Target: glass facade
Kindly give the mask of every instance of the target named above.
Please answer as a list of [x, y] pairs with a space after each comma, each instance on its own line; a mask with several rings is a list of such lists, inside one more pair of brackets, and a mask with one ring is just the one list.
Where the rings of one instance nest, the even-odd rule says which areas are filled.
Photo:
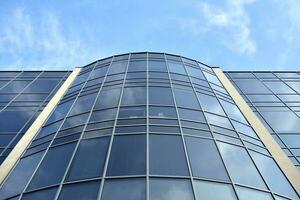
[[67, 71], [0, 71], [0, 165], [4, 160], [21, 138], [50, 100], [70, 73]]
[[146, 200], [161, 200], [242, 199], [289, 199], [298, 200], [299, 196], [262, 142], [209, 66], [184, 57], [160, 53], [132, 53], [109, 57], [84, 66], [76, 79], [5, 180], [0, 189], [0, 199], [55, 199]]
[[226, 73], [228, 77], [232, 82], [253, 111], [263, 123], [283, 150], [298, 169], [300, 170], [300, 72], [253, 72], [228, 72]]

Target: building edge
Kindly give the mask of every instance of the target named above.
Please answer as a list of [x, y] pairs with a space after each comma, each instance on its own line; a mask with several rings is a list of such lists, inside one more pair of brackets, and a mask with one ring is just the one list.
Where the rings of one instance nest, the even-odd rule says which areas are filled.
[[22, 138], [13, 149], [6, 159], [5, 159], [0, 167], [0, 185], [2, 185], [6, 178], [12, 170], [18, 161], [37, 134], [42, 126], [51, 114], [55, 108], [74, 81], [78, 75], [81, 70], [81, 68], [77, 67], [75, 67], [71, 74], [70, 74], [66, 80], [52, 98], [47, 105], [39, 115], [37, 118], [26, 132]]
[[266, 128], [262, 123], [244, 100], [239, 93], [226, 76], [223, 72], [221, 68], [217, 67], [212, 68], [216, 75], [236, 104], [257, 134], [268, 150], [273, 157], [275, 161], [299, 195], [300, 197], [300, 173], [294, 165], [280, 147]]

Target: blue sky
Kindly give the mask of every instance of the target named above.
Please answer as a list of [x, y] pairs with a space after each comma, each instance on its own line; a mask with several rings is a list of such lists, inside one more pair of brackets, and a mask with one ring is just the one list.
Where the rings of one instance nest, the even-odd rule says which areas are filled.
[[85, 0], [80, 1], [68, 0], [35, 1], [31, 0], [22, 0], [6, 1], [2, 0], [0, 4], [0, 70], [25, 69], [71, 69], [75, 66], [85, 65], [93, 61], [110, 55], [134, 51], [155, 51], [173, 53], [196, 59], [212, 66], [220, 66], [225, 70], [300, 70], [300, 0], [206, 0], [164, 0], [139, 1], [111, 0], [107, 1]]

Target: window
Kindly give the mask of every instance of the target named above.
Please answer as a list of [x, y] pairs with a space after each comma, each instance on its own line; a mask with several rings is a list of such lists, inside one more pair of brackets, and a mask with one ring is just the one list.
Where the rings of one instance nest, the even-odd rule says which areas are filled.
[[118, 106], [119, 99], [121, 90], [121, 88], [113, 88], [115, 89], [101, 90], [96, 102], [94, 109], [98, 109], [109, 108]]
[[129, 64], [128, 68], [128, 72], [141, 71], [146, 71], [147, 69], [147, 61], [141, 60], [138, 60], [134, 61], [130, 61]]
[[256, 190], [248, 188], [237, 186], [236, 189], [240, 200], [258, 199], [261, 200], [273, 200], [273, 199], [269, 193], [263, 192]]
[[206, 111], [217, 114], [221, 115], [225, 115], [225, 114], [221, 106], [216, 97], [211, 96], [199, 93], [197, 93], [197, 95], [199, 99], [201, 106], [202, 107], [204, 111]]
[[238, 122], [232, 121], [233, 125], [237, 132], [243, 133], [244, 134], [258, 139], [257, 135], [256, 134], [251, 127]]
[[197, 68], [195, 68], [187, 65], [185, 66], [187, 71], [190, 76], [193, 76], [197, 78], [204, 79], [205, 81], [205, 78], [201, 70]]
[[139, 106], [137, 107], [122, 107], [120, 108], [118, 118], [130, 118], [145, 117], [146, 115], [146, 107], [144, 106]]
[[8, 198], [16, 195], [21, 193], [26, 185], [39, 162], [42, 157], [44, 152], [39, 152], [41, 153], [34, 154], [30, 156], [21, 159], [19, 162], [10, 174], [7, 179], [3, 184], [0, 190], [0, 199], [8, 199]]
[[0, 131], [3, 132], [18, 132], [25, 124], [33, 114], [35, 112], [29, 111], [3, 111], [1, 112], [0, 113]]
[[110, 67], [108, 74], [109, 75], [120, 73], [124, 73], [126, 69], [127, 65], [128, 62], [126, 61], [120, 61], [118, 62], [113, 62]]
[[239, 80], [235, 80], [235, 82], [242, 91], [247, 94], [271, 94], [271, 91], [260, 82], [259, 80], [255, 79], [237, 79]]
[[165, 87], [149, 87], [149, 104], [159, 104], [168, 105], [172, 105], [174, 104], [173, 100], [173, 96], [172, 93], [171, 88]]
[[250, 158], [245, 149], [240, 147], [220, 142], [217, 142], [218, 145], [226, 166], [232, 179], [234, 182], [247, 185], [260, 188], [266, 188], [266, 187], [261, 177], [253, 163]]
[[68, 112], [74, 101], [75, 100], [70, 100], [72, 101], [68, 101], [58, 105], [58, 106], [47, 121], [47, 125], [48, 124], [52, 122], [60, 120], [64, 118]]
[[116, 114], [117, 110], [118, 109], [107, 109], [105, 110], [93, 111], [91, 116], [90, 118], [90, 122], [94, 121], [98, 121], [109, 120], [115, 119]]
[[43, 187], [54, 184], [59, 183], [63, 177], [64, 174], [75, 146], [75, 143], [68, 143], [70, 144], [60, 146], [53, 148], [50, 149], [44, 158], [41, 164], [37, 170], [34, 176], [27, 189], [27, 190], [31, 190], [31, 189]]
[[205, 115], [207, 119], [208, 123], [223, 127], [232, 129], [233, 128], [229, 120], [228, 119], [228, 118], [223, 117], [216, 115], [208, 113], [205, 113]]
[[176, 101], [178, 107], [184, 107], [189, 108], [200, 109], [197, 98], [194, 92], [189, 90], [175, 89], [174, 88], [174, 92]]
[[117, 179], [107, 180], [105, 181], [102, 195], [101, 200], [119, 200], [123, 199], [134, 200], [142, 200], [146, 199], [146, 188], [145, 179], [139, 178], [133, 178], [129, 179]]
[[1, 93], [19, 93], [32, 81], [23, 81], [15, 80], [10, 82], [0, 90]]
[[146, 139], [145, 135], [132, 135], [130, 136], [115, 136], [113, 142], [107, 173], [108, 176], [112, 176], [133, 175], [140, 175], [146, 173]]
[[97, 199], [98, 194], [100, 186], [100, 181], [88, 181], [90, 182], [86, 182], [73, 184], [64, 185], [58, 199], [61, 200], [71, 200], [69, 199], [76, 200], [81, 200], [83, 199], [88, 200], [92, 200]]
[[149, 106], [149, 116], [152, 117], [170, 118], [175, 118], [177, 117], [175, 108], [174, 107], [170, 107], [154, 106]]
[[223, 100], [220, 100], [221, 103], [225, 111], [229, 117], [236, 120], [244, 123], [247, 124], [247, 121], [246, 120], [239, 109], [238, 108], [237, 106]]
[[182, 63], [180, 62], [172, 61], [168, 60], [169, 71], [172, 73], [176, 73], [186, 75], [186, 72], [184, 67]]
[[90, 111], [92, 107], [96, 97], [96, 93], [88, 95], [79, 97], [76, 101], [70, 112], [69, 116], [74, 115], [85, 112]]
[[33, 192], [27, 193], [23, 195], [22, 200], [42, 200], [40, 199], [46, 200], [50, 200], [54, 199], [57, 191], [57, 187], [51, 187], [53, 188], [49, 188], [41, 190], [40, 190]]
[[148, 63], [148, 70], [150, 71], [154, 71], [167, 72], [167, 69], [166, 64], [164, 60], [149, 60]]
[[181, 136], [156, 135], [150, 135], [149, 141], [150, 155], [150, 173], [156, 175], [179, 175], [177, 176], [184, 175], [188, 176], [188, 170], [182, 141]]
[[203, 72], [205, 76], [208, 81], [217, 85], [222, 86], [222, 85], [216, 76], [204, 71]]
[[270, 125], [276, 132], [283, 133], [299, 133], [300, 127], [300, 118], [296, 116], [293, 112], [289, 111], [290, 112], [282, 112], [278, 111], [276, 112], [260, 112], [260, 113], [263, 117]]
[[179, 112], [180, 119], [184, 119], [188, 120], [199, 121], [205, 122], [206, 121], [202, 112], [201, 111], [193, 110], [178, 108], [178, 114]]
[[105, 76], [108, 68], [108, 64], [107, 66], [101, 67], [93, 70], [89, 78], [89, 80]]
[[147, 96], [146, 88], [144, 87], [126, 87], [128, 88], [124, 88], [122, 99], [122, 105], [131, 105], [142, 104], [146, 104], [146, 100]]
[[193, 176], [223, 180], [229, 180], [227, 173], [223, 164], [221, 158], [213, 141], [204, 139], [188, 137], [185, 137], [186, 144], [188, 152], [188, 154], [191, 165]]
[[61, 129], [64, 129], [80, 125], [85, 123], [87, 120], [89, 113], [85, 113], [87, 114], [84, 114], [68, 117], [64, 122]]
[[157, 178], [151, 178], [150, 181], [150, 190], [149, 192], [150, 200], [194, 200], [193, 194], [190, 181], [186, 179], [177, 179]]
[[295, 93], [294, 91], [283, 82], [279, 81], [270, 82], [265, 81], [264, 84], [268, 87], [276, 94], [284, 94]]
[[92, 139], [86, 140], [82, 140], [79, 146], [71, 166], [70, 169], [68, 176], [68, 180], [73, 180], [90, 178], [102, 176], [104, 164], [105, 162], [107, 150], [109, 142], [109, 138], [105, 137], [103, 138]]
[[24, 91], [24, 93], [50, 93], [55, 87], [59, 82], [61, 80], [49, 80], [37, 79], [27, 87]]
[[273, 192], [289, 197], [293, 199], [297, 199], [298, 197], [297, 195], [286, 178], [281, 171], [273, 159], [264, 155], [250, 151], [250, 153], [262, 175], [264, 177], [267, 184]]
[[211, 182], [205, 181], [194, 180], [194, 184], [196, 197], [197, 199], [212, 200], [235, 200], [237, 199], [233, 190], [232, 186], [228, 184], [219, 183], [215, 182]]

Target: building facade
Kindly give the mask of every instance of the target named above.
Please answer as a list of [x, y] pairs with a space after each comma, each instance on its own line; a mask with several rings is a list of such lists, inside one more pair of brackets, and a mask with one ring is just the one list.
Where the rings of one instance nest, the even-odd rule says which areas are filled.
[[[171, 54], [146, 52], [117, 55], [99, 60], [81, 68], [77, 68], [70, 74], [66, 72], [66, 79], [62, 79], [60, 88], [55, 90], [46, 107], [39, 108], [42, 112], [30, 126], [0, 167], [0, 199], [49, 199], [152, 200], [228, 200], [275, 200], [299, 199], [300, 185], [300, 174], [296, 167], [300, 145], [297, 137], [299, 114], [296, 101], [289, 102], [281, 99], [281, 93], [269, 88], [270, 92], [260, 93], [258, 87], [251, 85], [253, 80], [265, 85], [265, 79], [261, 79], [252, 73], [222, 72], [221, 68], [214, 68], [194, 60]], [[281, 76], [268, 72], [275, 76], [267, 82], [285, 83], [293, 89], [284, 95], [294, 95], [286, 99], [299, 98], [297, 79], [298, 72], [287, 80], [283, 76], [290, 76], [286, 72]], [[269, 94], [280, 99], [278, 101], [272, 100]], [[284, 139], [290, 134], [295, 139]], [[265, 114], [265, 111], [277, 113]], [[249, 88], [256, 91], [249, 93]]]

